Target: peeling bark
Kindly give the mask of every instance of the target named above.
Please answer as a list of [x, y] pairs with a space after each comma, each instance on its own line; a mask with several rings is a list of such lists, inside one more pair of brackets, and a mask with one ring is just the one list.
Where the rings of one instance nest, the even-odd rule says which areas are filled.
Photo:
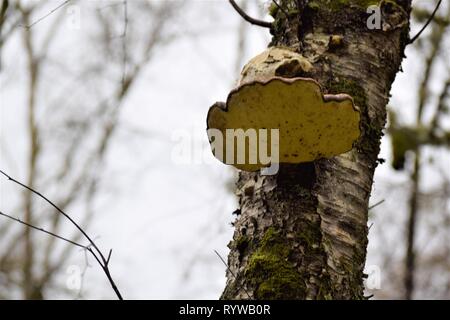
[[411, 1], [401, 0], [380, 2], [383, 15], [383, 30], [369, 30], [365, 24], [369, 16], [366, 12], [367, 6], [377, 2], [368, 0], [346, 0], [334, 1], [320, 0], [302, 1], [286, 0], [281, 2], [289, 14], [288, 18], [279, 10], [273, 10], [275, 21], [271, 31], [273, 35], [271, 46], [287, 46], [302, 54], [313, 66], [306, 76], [316, 79], [327, 93], [346, 93], [352, 96], [361, 111], [363, 135], [351, 152], [332, 158], [299, 165], [281, 165], [279, 173], [274, 176], [262, 176], [258, 173], [240, 172], [236, 193], [239, 198], [240, 214], [234, 223], [235, 233], [229, 245], [231, 251], [228, 258], [227, 284], [222, 299], [364, 299], [363, 271], [366, 257], [368, 204], [372, 186], [374, 171], [378, 162], [379, 145], [386, 119], [386, 111], [391, 85], [400, 67], [408, 37]]

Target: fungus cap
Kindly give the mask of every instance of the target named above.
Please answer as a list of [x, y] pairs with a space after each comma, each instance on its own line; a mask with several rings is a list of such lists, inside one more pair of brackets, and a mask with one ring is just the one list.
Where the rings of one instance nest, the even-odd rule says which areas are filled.
[[303, 77], [309, 73], [313, 68], [312, 64], [305, 57], [289, 48], [279, 47], [271, 47], [249, 61], [244, 67], [241, 73], [241, 77], [239, 83], [241, 85], [255, 81], [260, 81], [264, 82], [274, 77], [283, 77], [288, 78]]
[[213, 142], [210, 135], [210, 141], [213, 152], [218, 159], [225, 163], [231, 164], [237, 168], [246, 171], [256, 171], [269, 165], [259, 159], [255, 162], [249, 161], [252, 153], [257, 153], [262, 147], [267, 148], [268, 156], [273, 150], [270, 133], [265, 147], [261, 143], [261, 129], [278, 129], [279, 138], [278, 151], [278, 163], [296, 163], [309, 162], [321, 158], [329, 158], [350, 151], [354, 142], [360, 137], [360, 113], [349, 94], [339, 94], [335, 95], [323, 94], [320, 86], [315, 80], [307, 78], [290, 78], [273, 77], [266, 81], [256, 80], [244, 83], [230, 93], [226, 103], [217, 103], [210, 108], [207, 119], [207, 128], [221, 132], [223, 137], [227, 136], [227, 129], [237, 130], [242, 129], [245, 133], [249, 129], [255, 129], [257, 134], [256, 144], [251, 142], [250, 136], [246, 136], [245, 143], [245, 161], [241, 163], [231, 163], [225, 159], [224, 155], [231, 151], [237, 153], [237, 143], [233, 144], [234, 150], [227, 150], [227, 144], [223, 143], [222, 150], [213, 147]]

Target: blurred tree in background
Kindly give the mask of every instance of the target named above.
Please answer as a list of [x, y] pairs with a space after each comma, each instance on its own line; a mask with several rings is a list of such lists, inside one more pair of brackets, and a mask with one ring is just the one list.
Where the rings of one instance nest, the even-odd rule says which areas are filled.
[[[27, 65], [27, 74], [18, 76], [23, 83], [20, 94], [27, 108], [24, 117], [27, 140], [25, 151], [27, 172], [22, 174], [27, 185], [49, 195], [62, 210], [70, 210], [76, 207], [79, 213], [76, 218], [84, 228], [88, 229], [91, 222], [95, 218], [93, 205], [98, 193], [105, 163], [105, 156], [114, 140], [114, 135], [120, 123], [122, 105], [140, 76], [142, 70], [150, 64], [158, 49], [174, 40], [179, 33], [171, 25], [175, 14], [182, 6], [182, 2], [137, 1], [130, 5], [123, 1], [102, 1], [84, 2], [82, 8], [76, 1], [63, 3], [71, 6], [65, 10], [53, 11], [54, 1], [29, 1], [11, 0], [1, 39], [2, 46], [21, 37], [15, 48]], [[64, 265], [75, 247], [59, 244], [56, 238], [43, 236], [28, 228], [24, 229], [7, 221], [2, 221], [0, 233], [0, 268], [1, 272], [0, 295], [4, 298], [18, 297], [19, 291], [24, 299], [43, 299], [47, 289], [53, 286], [53, 278]], [[68, 230], [62, 226], [62, 216], [51, 210], [30, 192], [25, 190], [18, 201], [17, 208], [7, 214], [23, 217], [25, 222], [40, 226], [45, 225], [50, 232], [58, 233]], [[71, 53], [71, 48], [65, 48], [65, 57], [55, 56], [59, 45], [64, 45], [58, 35], [89, 26], [89, 33], [84, 33], [78, 42], [84, 47], [82, 52]], [[51, 21], [50, 25], [42, 27], [41, 18]], [[71, 238], [77, 242], [82, 234], [76, 233]], [[10, 148], [11, 153], [19, 152], [16, 148]], [[8, 157], [3, 148], [2, 156]], [[46, 17], [47, 12], [53, 16]]]
[[[403, 176], [402, 182], [396, 182], [386, 177], [380, 177], [387, 199], [391, 198], [391, 205], [383, 205], [374, 209], [375, 225], [379, 224], [374, 236], [383, 244], [389, 243], [392, 245], [381, 245], [379, 254], [383, 263], [384, 286], [378, 294], [378, 298], [430, 299], [437, 298], [450, 299], [450, 160], [449, 156], [450, 138], [449, 102], [450, 98], [450, 26], [450, 5], [444, 2], [425, 33], [418, 40], [407, 55], [420, 61], [413, 67], [416, 71], [415, 79], [410, 76], [411, 91], [400, 93], [412, 97], [406, 104], [392, 105], [390, 109], [389, 125], [387, 132], [391, 150], [391, 159], [387, 162]], [[438, 1], [422, 2], [413, 7], [413, 18], [418, 26], [425, 25]], [[388, 236], [388, 232], [397, 235], [403, 234], [403, 238]], [[384, 215], [383, 221], [378, 219], [377, 215]], [[402, 211], [406, 212], [406, 218], [402, 219]], [[400, 247], [405, 248], [403, 252], [396, 250]]]

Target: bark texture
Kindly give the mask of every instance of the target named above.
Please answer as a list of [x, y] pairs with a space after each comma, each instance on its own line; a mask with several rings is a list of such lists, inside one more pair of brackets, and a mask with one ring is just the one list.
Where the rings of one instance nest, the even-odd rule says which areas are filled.
[[[309, 72], [295, 67], [291, 73], [287, 70], [284, 77], [309, 77], [318, 81], [326, 93], [346, 93], [352, 96], [361, 110], [362, 124], [362, 136], [351, 152], [332, 158], [299, 165], [282, 165], [278, 174], [274, 176], [262, 176], [258, 173], [241, 172], [237, 184], [240, 208], [235, 224], [235, 233], [229, 245], [231, 251], [228, 258], [227, 284], [222, 299], [364, 299], [363, 270], [366, 257], [368, 204], [372, 186], [374, 171], [378, 163], [379, 145], [386, 119], [386, 107], [391, 86], [400, 67], [408, 39], [411, 1], [332, 0], [285, 0], [280, 3], [286, 10], [274, 8], [271, 12], [275, 19], [272, 29], [273, 39], [270, 45], [291, 47], [303, 55], [314, 66]], [[367, 7], [378, 3], [383, 15], [382, 30], [369, 30], [366, 23], [368, 18]]]

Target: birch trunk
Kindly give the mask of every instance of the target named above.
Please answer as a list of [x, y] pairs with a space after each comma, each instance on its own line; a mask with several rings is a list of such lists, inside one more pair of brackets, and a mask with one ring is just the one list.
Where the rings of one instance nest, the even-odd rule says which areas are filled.
[[222, 299], [364, 299], [363, 271], [366, 257], [368, 206], [373, 180], [374, 171], [377, 166], [380, 141], [386, 121], [386, 107], [391, 86], [399, 69], [409, 37], [410, 0], [382, 1], [379, 4], [383, 19], [380, 30], [370, 30], [367, 25], [368, 18], [376, 19], [367, 12], [367, 6], [378, 2], [367, 0], [341, 0], [337, 1], [317, 0], [286, 0], [280, 1], [289, 17], [276, 7], [272, 12], [275, 20], [271, 30], [273, 37], [270, 46], [287, 46], [296, 49], [313, 64], [313, 70], [307, 74], [296, 75], [316, 79], [327, 93], [346, 93], [352, 96], [361, 111], [363, 133], [355, 148], [351, 151], [336, 157], [298, 165], [282, 165], [278, 174], [274, 176], [262, 176], [258, 173], [240, 172], [236, 193], [239, 198], [240, 212], [234, 224], [235, 228], [233, 239], [229, 245], [231, 251], [228, 258], [227, 284]]

